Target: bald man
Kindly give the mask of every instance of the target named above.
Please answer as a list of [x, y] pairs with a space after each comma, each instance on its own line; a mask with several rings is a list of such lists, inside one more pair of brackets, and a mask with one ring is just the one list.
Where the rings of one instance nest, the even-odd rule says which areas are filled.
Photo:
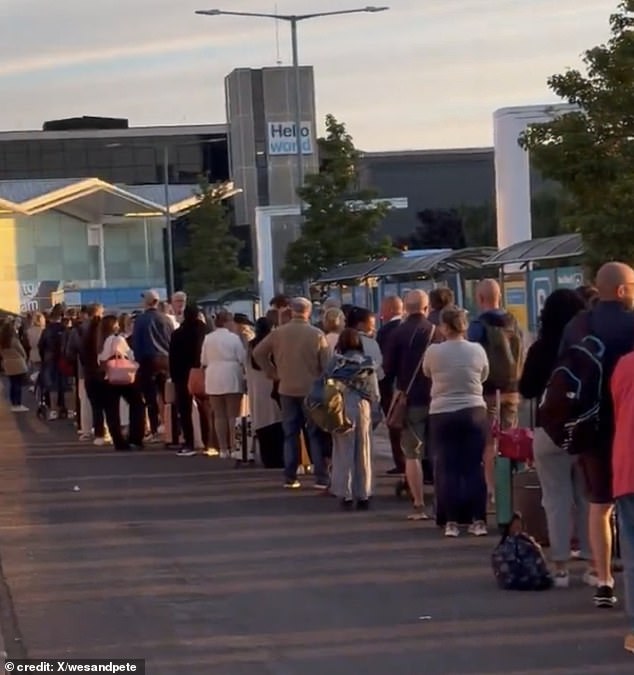
[[[468, 340], [481, 344], [487, 353], [490, 370], [489, 376], [483, 387], [483, 391], [489, 416], [492, 421], [499, 417], [499, 424], [502, 430], [517, 427], [520, 398], [519, 391], [519, 382], [522, 366], [523, 348], [521, 331], [516, 318], [502, 307], [502, 295], [499, 283], [494, 279], [483, 279], [478, 285], [476, 291], [476, 301], [480, 310], [479, 316], [469, 324]], [[490, 499], [494, 502], [495, 488], [495, 450], [493, 436], [487, 442], [484, 460], [486, 481]], [[498, 391], [499, 393], [499, 412], [498, 409]]]
[[431, 391], [431, 381], [422, 373], [422, 360], [427, 347], [431, 342], [440, 341], [441, 337], [427, 318], [429, 303], [427, 294], [421, 290], [413, 290], [406, 295], [404, 303], [407, 317], [401, 324], [395, 328], [388, 342], [383, 362], [385, 377], [395, 382], [398, 391], [406, 392], [411, 382], [407, 400], [406, 424], [401, 434], [401, 445], [405, 458], [405, 473], [414, 504], [414, 510], [407, 518], [411, 520], [424, 520], [428, 518], [424, 505], [422, 458]]
[[[401, 323], [403, 319], [403, 302], [399, 296], [386, 296], [382, 302], [380, 316], [383, 323], [377, 334], [376, 338], [384, 358], [390, 338], [395, 330]], [[405, 457], [401, 448], [401, 432], [396, 429], [388, 429], [389, 436], [394, 465], [387, 473], [391, 475], [403, 475], [405, 471]], [[393, 396], [395, 385], [394, 378], [389, 379], [385, 376], [379, 383], [382, 409], [387, 416]]]
[[599, 299], [591, 311], [574, 318], [566, 328], [562, 342], [562, 351], [575, 344], [588, 334], [594, 335], [602, 341], [605, 347], [603, 362], [603, 381], [604, 389], [601, 401], [597, 446], [595, 450], [580, 455], [580, 463], [586, 479], [590, 504], [589, 523], [589, 533], [596, 574], [586, 575], [585, 580], [596, 586], [594, 602], [597, 607], [608, 608], [617, 604], [613, 590], [614, 582], [611, 572], [613, 534], [611, 522], [613, 506], [611, 449], [614, 433], [614, 413], [609, 389], [610, 379], [619, 359], [634, 349], [634, 269], [623, 263], [611, 262], [602, 266], [597, 274], [596, 283]]

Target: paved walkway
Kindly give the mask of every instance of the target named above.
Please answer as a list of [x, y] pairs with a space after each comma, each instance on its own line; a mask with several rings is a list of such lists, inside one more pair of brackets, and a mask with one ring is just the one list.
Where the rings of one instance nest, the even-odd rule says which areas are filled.
[[372, 512], [341, 513], [335, 500], [306, 489], [293, 493], [281, 491], [278, 473], [257, 469], [235, 470], [225, 462], [204, 457], [180, 458], [161, 450], [125, 455], [78, 444], [67, 423], [41, 424], [33, 414], [13, 417], [0, 401], [0, 553], [1, 557], [0, 618], [9, 656], [56, 657], [146, 658], [150, 675], [177, 673], [216, 675], [530, 675], [631, 674], [633, 662], [621, 649], [624, 618], [621, 611], [599, 611], [591, 608], [589, 590], [578, 585], [568, 591], [520, 594], [498, 591], [492, 581], [488, 557], [496, 539], [445, 541], [432, 525], [404, 522], [405, 505], [392, 496], [393, 480], [380, 476]]

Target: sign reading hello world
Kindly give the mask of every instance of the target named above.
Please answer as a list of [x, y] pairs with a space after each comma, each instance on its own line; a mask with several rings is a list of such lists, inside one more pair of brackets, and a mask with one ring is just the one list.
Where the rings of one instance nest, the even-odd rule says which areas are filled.
[[[292, 122], [268, 122], [268, 156], [280, 156], [297, 154], [297, 142], [296, 125]], [[313, 153], [313, 147], [311, 125], [309, 122], [302, 122], [300, 134], [302, 154], [309, 155]]]

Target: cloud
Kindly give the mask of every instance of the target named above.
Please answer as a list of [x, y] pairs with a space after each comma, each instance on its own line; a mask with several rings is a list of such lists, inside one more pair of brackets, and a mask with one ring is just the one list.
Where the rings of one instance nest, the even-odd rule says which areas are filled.
[[[302, 62], [315, 65], [319, 115], [332, 112], [346, 121], [360, 146], [368, 149], [490, 143], [491, 113], [499, 106], [550, 99], [545, 79], [552, 73], [580, 63], [579, 53], [607, 37], [607, 18], [616, 0], [427, 0], [389, 0], [393, 10], [384, 14], [310, 21], [300, 26], [300, 54]], [[276, 57], [276, 34], [273, 22], [225, 17], [195, 17], [194, 10], [219, 3], [238, 11], [271, 11], [276, 0], [111, 0], [98, 6], [78, 0], [60, 0], [54, 4], [2, 0], [4, 37], [0, 43], [0, 87], [3, 92], [0, 128], [39, 128], [44, 119], [81, 114], [103, 114], [128, 117], [133, 124], [219, 122], [225, 119], [223, 77], [235, 67], [273, 65]], [[342, 0], [278, 0], [279, 12], [340, 9]], [[279, 26], [279, 47], [284, 64], [289, 62], [289, 27]]]

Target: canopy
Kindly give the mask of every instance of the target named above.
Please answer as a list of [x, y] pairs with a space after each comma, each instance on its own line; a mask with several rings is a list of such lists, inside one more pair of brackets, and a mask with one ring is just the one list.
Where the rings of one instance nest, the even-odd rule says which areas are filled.
[[584, 252], [581, 235], [574, 233], [552, 237], [533, 239], [516, 243], [498, 252], [482, 264], [489, 266], [497, 266], [511, 264], [521, 264], [581, 256]]

